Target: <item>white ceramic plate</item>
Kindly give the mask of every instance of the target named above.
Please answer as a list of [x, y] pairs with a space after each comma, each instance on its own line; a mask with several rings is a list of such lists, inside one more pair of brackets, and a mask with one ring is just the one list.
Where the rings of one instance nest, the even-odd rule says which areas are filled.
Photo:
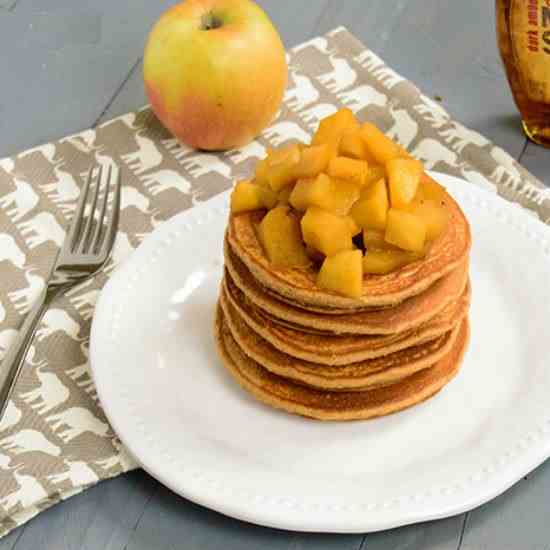
[[288, 529], [334, 532], [367, 532], [452, 515], [472, 508], [496, 496], [550, 456], [550, 339], [546, 336], [550, 319], [550, 229], [516, 206], [458, 179], [438, 174], [436, 178], [457, 198], [471, 222], [473, 232], [471, 342], [460, 374], [435, 397], [408, 410], [381, 419], [343, 423], [321, 423], [276, 411], [254, 401], [226, 373], [216, 355], [212, 327], [222, 267], [222, 241], [227, 215], [228, 193], [171, 219], [150, 236], [104, 288], [94, 318], [91, 345], [91, 361], [99, 395], [108, 418], [126, 446], [148, 472], [181, 496], [231, 516], [264, 525]]

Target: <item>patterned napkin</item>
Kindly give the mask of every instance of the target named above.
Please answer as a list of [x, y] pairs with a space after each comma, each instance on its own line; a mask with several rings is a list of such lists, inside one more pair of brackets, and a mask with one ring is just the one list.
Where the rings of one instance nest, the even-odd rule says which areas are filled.
[[99, 290], [114, 269], [160, 222], [230, 187], [235, 178], [249, 175], [256, 160], [264, 155], [266, 146], [279, 146], [291, 140], [308, 140], [319, 120], [346, 104], [360, 119], [373, 121], [425, 163], [425, 167], [459, 176], [523, 205], [547, 223], [550, 219], [550, 191], [503, 151], [481, 136], [451, 119], [445, 110], [389, 67], [341, 26], [323, 37], [317, 37], [289, 51], [290, 82], [278, 119], [255, 141], [242, 149], [218, 154], [202, 153], [183, 147], [164, 130], [147, 107], [112, 120], [97, 127], [0, 161], [0, 358], [4, 353], [36, 296], [40, 292], [77, 201], [83, 177], [92, 162], [115, 162], [121, 167], [123, 180], [121, 223], [113, 258], [102, 274], [59, 299], [45, 315], [27, 359], [27, 363], [0, 429], [0, 537], [56, 502], [77, 493], [103, 479], [113, 477], [136, 466], [108, 424], [100, 406], [88, 366], [88, 346], [90, 325]]

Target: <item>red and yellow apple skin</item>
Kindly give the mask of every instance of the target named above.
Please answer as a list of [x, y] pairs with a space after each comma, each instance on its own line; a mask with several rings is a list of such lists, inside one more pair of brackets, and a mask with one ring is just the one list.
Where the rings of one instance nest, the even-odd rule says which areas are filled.
[[161, 16], [149, 35], [144, 56], [144, 79], [146, 92], [156, 115], [169, 131], [184, 144], [198, 149], [219, 150], [243, 146], [256, 137], [273, 119], [281, 103], [286, 85], [288, 72], [284, 48], [279, 35], [265, 12], [251, 0], [187, 0], [172, 7]]

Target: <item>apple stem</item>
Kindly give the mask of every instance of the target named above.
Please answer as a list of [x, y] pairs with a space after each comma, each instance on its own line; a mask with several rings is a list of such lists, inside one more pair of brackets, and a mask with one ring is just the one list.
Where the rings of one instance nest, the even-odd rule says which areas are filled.
[[208, 12], [202, 16], [201, 21], [201, 30], [210, 30], [215, 29], [221, 27], [221, 20], [216, 17], [212, 12]]

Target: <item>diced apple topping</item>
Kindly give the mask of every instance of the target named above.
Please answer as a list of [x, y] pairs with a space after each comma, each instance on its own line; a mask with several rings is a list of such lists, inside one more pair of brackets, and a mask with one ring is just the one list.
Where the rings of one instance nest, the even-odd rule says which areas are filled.
[[263, 186], [269, 186], [267, 175], [269, 170], [269, 166], [268, 157], [267, 157], [257, 162], [255, 169], [255, 177], [254, 179], [257, 184]]
[[363, 231], [363, 245], [366, 250], [374, 249], [383, 250], [396, 249], [396, 247], [386, 242], [385, 237], [385, 231], [382, 231], [373, 229], [365, 228]]
[[289, 204], [296, 210], [304, 212], [311, 204], [311, 189], [312, 185], [315, 181], [315, 178], [305, 178], [297, 181], [292, 191], [289, 196]]
[[423, 252], [424, 246], [426, 239], [426, 223], [419, 217], [414, 214], [393, 208], [390, 208], [387, 215], [387, 222], [385, 236], [386, 241], [404, 250], [415, 252]]
[[270, 189], [264, 188], [250, 181], [244, 180], [236, 184], [231, 196], [230, 209], [232, 213], [237, 213], [264, 208], [270, 209], [277, 203], [277, 196]]
[[331, 151], [331, 156], [337, 155], [340, 139], [346, 131], [359, 129], [360, 125], [350, 109], [346, 108], [342, 108], [335, 113], [321, 120], [319, 126], [312, 139], [312, 145], [327, 144]]
[[272, 148], [268, 149], [268, 162], [271, 167], [283, 163], [296, 162], [299, 160], [301, 149], [299, 144], [292, 144], [287, 146], [276, 149]]
[[390, 250], [386, 249], [385, 250], [372, 248], [374, 249], [367, 250], [363, 259], [363, 269], [365, 273], [372, 274], [378, 274], [380, 275], [389, 273], [414, 261], [422, 257], [419, 254], [397, 249]]
[[354, 237], [359, 234], [361, 233], [362, 229], [355, 221], [352, 217], [348, 215], [348, 216], [345, 217], [348, 222], [350, 229], [352, 237]]
[[348, 181], [363, 187], [368, 181], [369, 169], [368, 161], [346, 158], [348, 157], [333, 157], [328, 164], [327, 174], [332, 177]]
[[353, 129], [351, 130], [346, 130], [341, 136], [338, 149], [338, 155], [341, 156], [359, 160], [365, 160], [369, 161], [370, 159], [366, 146], [360, 134], [360, 130]]
[[359, 186], [354, 183], [344, 180], [336, 180], [324, 174], [319, 174], [314, 180], [308, 179], [298, 181], [290, 198], [290, 203], [295, 209], [303, 211], [312, 206], [316, 206], [325, 210], [341, 215], [347, 214], [352, 206], [359, 197], [360, 192]]
[[423, 199], [432, 200], [437, 202], [441, 202], [445, 199], [446, 193], [445, 189], [438, 183], [432, 179], [425, 176], [422, 176], [421, 180], [417, 190], [417, 194], [415, 198], [420, 200]]
[[344, 108], [323, 119], [309, 144], [292, 144], [276, 148], [267, 148], [267, 157], [257, 162], [253, 180], [238, 181], [231, 196], [231, 214], [237, 214], [262, 209], [268, 211], [256, 229], [267, 258], [276, 266], [299, 268], [321, 267], [317, 282], [320, 287], [349, 296], [359, 296], [362, 291], [362, 274], [387, 274], [423, 257], [429, 249], [426, 244], [439, 238], [449, 225], [448, 197], [444, 188], [426, 175], [420, 162], [412, 158], [402, 146], [392, 140], [370, 122], [359, 123], [350, 109]]
[[321, 172], [325, 171], [330, 159], [331, 149], [326, 143], [314, 146], [306, 147], [301, 150], [300, 159], [295, 169], [295, 175], [296, 179], [316, 177]]
[[423, 166], [419, 161], [412, 159], [395, 158], [386, 163], [386, 173], [387, 171], [391, 206], [395, 208], [405, 208], [415, 197], [423, 170]]
[[285, 186], [295, 181], [295, 171], [300, 159], [300, 148], [296, 145], [272, 152], [268, 159], [266, 178], [269, 185], [274, 191], [279, 191]]
[[395, 158], [402, 156], [402, 150], [399, 145], [394, 142], [388, 137], [372, 123], [366, 122], [361, 127], [361, 136], [367, 149], [369, 155], [380, 165], [384, 165], [389, 161]]
[[442, 234], [446, 227], [448, 222], [449, 214], [447, 210], [441, 203], [434, 200], [427, 199], [423, 199], [419, 201], [413, 201], [410, 205], [408, 211], [412, 213], [423, 220], [426, 226], [426, 240], [435, 240]]
[[380, 165], [376, 164], [370, 164], [368, 170], [367, 179], [364, 186], [368, 186], [368, 185], [386, 177], [386, 172], [384, 167]]
[[272, 190], [270, 188], [257, 185], [259, 189], [260, 197], [261, 197], [261, 201], [265, 208], [270, 209], [274, 208], [278, 201], [278, 195]]
[[270, 262], [277, 266], [302, 268], [310, 265], [311, 261], [306, 253], [306, 249], [301, 235], [299, 218], [290, 211], [289, 206], [278, 206], [267, 213], [259, 224], [258, 231], [259, 238]]
[[352, 249], [352, 232], [350, 224], [346, 217], [339, 216], [312, 205], [306, 212], [301, 221], [302, 236], [306, 244], [327, 256], [331, 256], [342, 250], [348, 250]]
[[360, 297], [362, 293], [363, 274], [362, 253], [360, 250], [344, 250], [329, 257], [325, 258], [317, 277], [317, 285], [322, 288], [352, 297]]
[[388, 208], [388, 199], [386, 185], [384, 179], [380, 179], [364, 189], [359, 199], [352, 208], [350, 214], [360, 227], [381, 230], [385, 230]]
[[287, 185], [280, 190], [277, 196], [278, 198], [278, 204], [280, 205], [284, 205], [289, 204], [290, 196], [292, 194], [294, 187], [293, 185]]

